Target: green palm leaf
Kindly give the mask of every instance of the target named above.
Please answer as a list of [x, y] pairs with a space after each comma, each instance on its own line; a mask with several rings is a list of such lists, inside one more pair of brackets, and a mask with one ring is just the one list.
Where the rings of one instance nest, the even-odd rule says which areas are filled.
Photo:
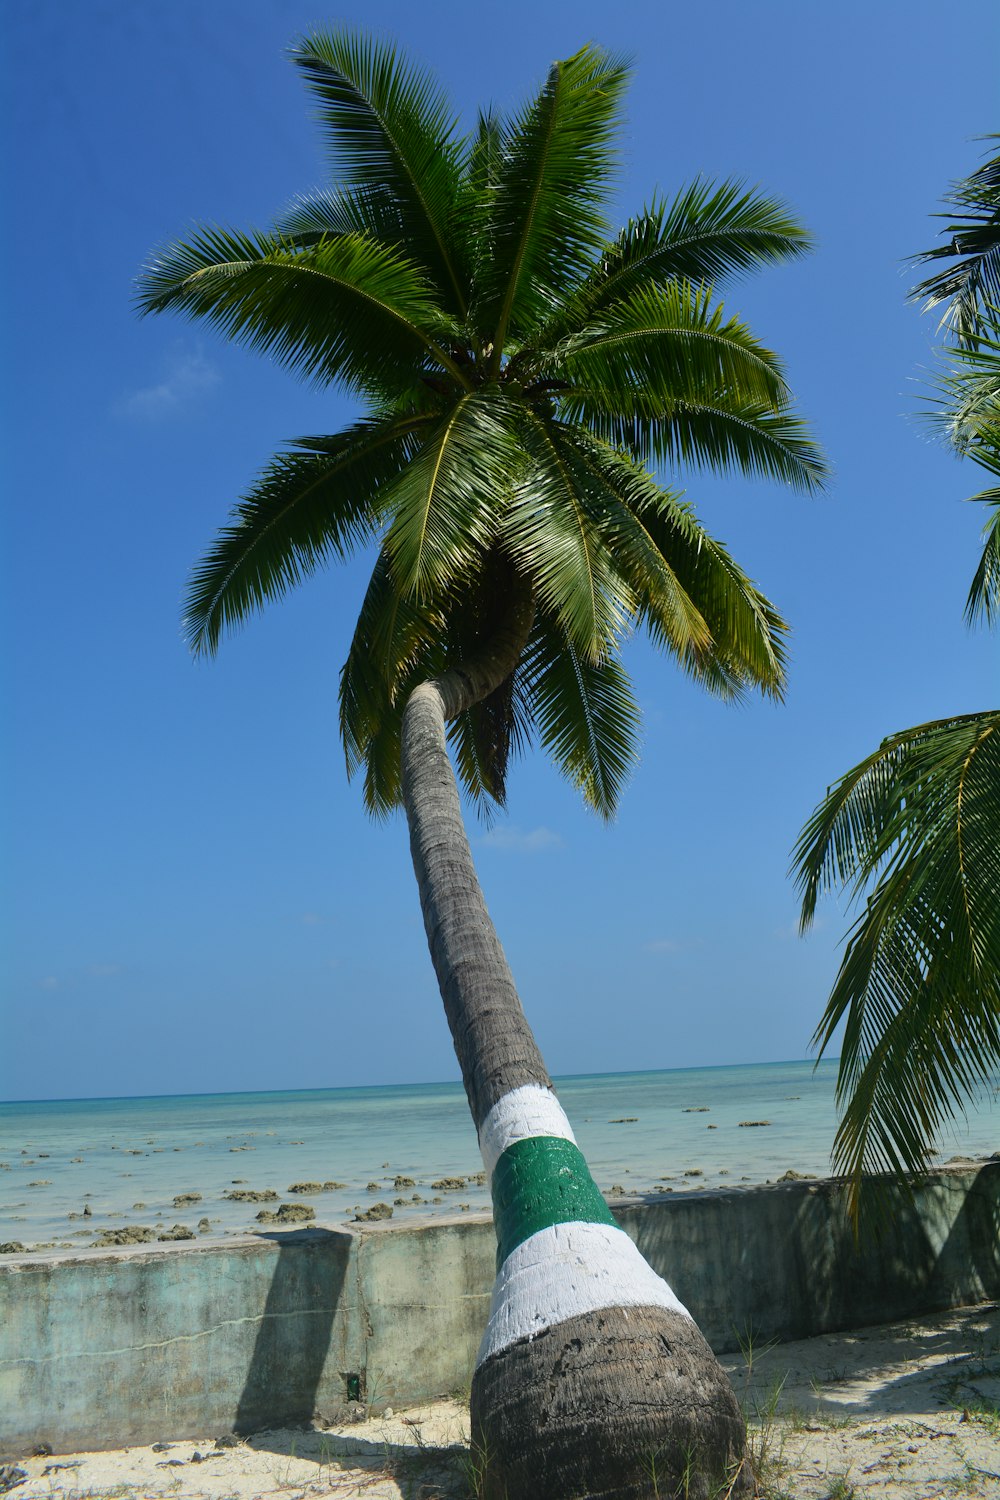
[[530, 580], [538, 604], [558, 625], [579, 655], [595, 663], [614, 653], [636, 610], [637, 601], [615, 567], [614, 560], [589, 520], [587, 500], [580, 488], [580, 474], [557, 439], [552, 426], [531, 409], [523, 407], [522, 442], [530, 463], [507, 505], [498, 535], [522, 577]]
[[678, 401], [668, 410], [638, 391], [627, 406], [617, 392], [609, 395], [601, 391], [575, 389], [560, 401], [566, 418], [586, 424], [595, 435], [633, 455], [641, 464], [665, 464], [675, 471], [688, 464], [721, 474], [736, 472], [785, 484], [810, 493], [821, 489], [828, 475], [824, 459], [806, 423], [787, 409], [776, 412], [766, 404], [720, 393], [715, 401]]
[[731, 700], [751, 687], [780, 699], [783, 695], [787, 660], [785, 642], [788, 628], [775, 608], [754, 586], [726, 551], [700, 524], [691, 507], [666, 489], [624, 454], [586, 434], [577, 433], [570, 438], [601, 483], [615, 495], [618, 503], [605, 522], [607, 544], [639, 602], [638, 618], [659, 648], [671, 651], [686, 671], [711, 692]]
[[444, 620], [440, 609], [427, 608], [402, 595], [395, 584], [389, 558], [383, 550], [376, 561], [340, 680], [340, 728], [350, 777], [363, 767], [366, 805], [371, 813], [383, 816], [401, 803], [399, 748], [405, 701], [411, 686], [443, 668], [442, 640]]
[[627, 675], [616, 657], [610, 655], [597, 664], [581, 654], [551, 621], [540, 615], [525, 659], [525, 691], [541, 743], [590, 806], [607, 820], [614, 816], [624, 787], [639, 758], [640, 713]]
[[221, 530], [212, 547], [193, 573], [186, 600], [185, 629], [195, 653], [215, 653], [224, 629], [232, 629], [328, 561], [345, 557], [375, 537], [377, 522], [377, 496], [414, 458], [427, 417], [414, 416], [381, 422], [362, 422], [334, 438], [301, 439], [297, 449], [277, 457], [234, 511], [232, 525]]
[[399, 478], [382, 496], [382, 511], [390, 520], [384, 543], [400, 591], [427, 600], [471, 571], [475, 561], [488, 549], [498, 527], [503, 504], [512, 489], [523, 460], [514, 429], [515, 414], [511, 403], [491, 391], [462, 395]]
[[737, 318], [725, 319], [721, 305], [714, 304], [711, 290], [684, 282], [643, 288], [609, 310], [598, 329], [585, 330], [554, 353], [550, 369], [586, 391], [599, 391], [611, 410], [616, 403], [628, 410], [638, 394], [653, 408], [668, 411], [673, 404], [718, 399], [724, 393], [738, 393], [740, 398], [778, 409], [788, 398], [788, 390], [778, 358], [763, 346]]
[[[954, 184], [948, 202], [951, 212], [939, 216], [951, 220], [942, 231], [949, 242], [913, 257], [916, 263], [947, 260], [951, 263], [917, 285], [910, 294], [916, 299], [925, 299], [925, 310], [944, 305], [943, 326], [950, 328], [961, 345], [974, 340], [980, 329], [984, 305], [1000, 305], [1000, 155], [993, 156], [970, 176]], [[992, 134], [987, 140], [1000, 139]]]
[[983, 547], [978, 566], [971, 585], [965, 608], [966, 618], [971, 625], [980, 619], [989, 625], [1000, 616], [1000, 488], [994, 488], [969, 498], [992, 506], [994, 512], [983, 528]]
[[779, 201], [735, 181], [716, 184], [700, 179], [688, 186], [670, 204], [656, 200], [637, 217], [629, 220], [561, 312], [547, 324], [538, 341], [549, 346], [587, 324], [617, 302], [647, 288], [671, 281], [711, 284], [716, 290], [743, 274], [775, 262], [800, 256], [811, 249], [811, 238]]
[[317, 103], [319, 120], [328, 142], [334, 168], [344, 186], [370, 194], [373, 183], [396, 211], [399, 244], [405, 246], [407, 254], [427, 271], [443, 304], [460, 317], [465, 314], [467, 289], [463, 269], [462, 241], [454, 238], [452, 219], [459, 189], [461, 146], [457, 139], [457, 120], [435, 80], [400, 59], [394, 47], [358, 32], [316, 32], [303, 39], [292, 52]]
[[554, 64], [539, 95], [504, 131], [499, 162], [490, 197], [491, 212], [485, 236], [489, 249], [479, 266], [473, 319], [492, 342], [493, 370], [499, 369], [509, 330], [518, 335], [546, 318], [568, 284], [582, 277], [608, 235], [603, 209], [608, 196], [618, 122], [616, 109], [628, 76], [624, 60], [590, 45], [568, 59]]
[[915, 1171], [925, 1165], [928, 1146], [943, 1122], [953, 1117], [971, 1087], [1000, 1062], [1000, 852], [1000, 711], [939, 720], [892, 736], [832, 789], [803, 831], [793, 856], [802, 899], [802, 926], [811, 922], [819, 894], [833, 883], [845, 884], [858, 897], [872, 881], [875, 887], [851, 935], [834, 989], [814, 1040], [825, 1050], [840, 1022], [846, 1020], [837, 1095], [845, 1108], [835, 1145], [834, 1163], [850, 1177], [856, 1212], [862, 1175], [878, 1171]]
[[361, 234], [346, 234], [321, 241], [310, 249], [298, 250], [273, 237], [241, 235], [219, 229], [204, 229], [188, 243], [179, 243], [163, 251], [139, 278], [139, 306], [143, 314], [173, 309], [206, 319], [227, 336], [273, 358], [316, 382], [342, 381], [348, 388], [365, 393], [412, 386], [414, 368], [446, 370], [461, 387], [466, 379], [437, 340], [451, 338], [451, 323], [434, 300], [421, 273], [398, 253]]

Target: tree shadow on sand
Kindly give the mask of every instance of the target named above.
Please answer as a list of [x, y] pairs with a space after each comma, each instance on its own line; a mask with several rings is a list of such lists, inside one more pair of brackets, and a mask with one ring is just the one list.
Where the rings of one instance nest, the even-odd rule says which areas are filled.
[[[328, 1483], [345, 1474], [363, 1475], [371, 1484], [388, 1477], [396, 1482], [403, 1496], [420, 1496], [422, 1500], [469, 1500], [469, 1448], [463, 1437], [447, 1444], [426, 1442], [421, 1439], [419, 1424], [414, 1424], [412, 1441], [400, 1442], [391, 1439], [316, 1430], [292, 1431], [282, 1429], [258, 1433], [246, 1441], [249, 1449], [283, 1456], [290, 1460], [313, 1462], [316, 1466], [315, 1482]], [[366, 1429], [370, 1434], [372, 1425], [368, 1423]]]

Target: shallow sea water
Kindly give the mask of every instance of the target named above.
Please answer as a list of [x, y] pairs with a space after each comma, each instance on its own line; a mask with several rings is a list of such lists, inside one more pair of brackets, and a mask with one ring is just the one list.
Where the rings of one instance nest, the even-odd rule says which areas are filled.
[[[145, 1224], [159, 1234], [178, 1222], [193, 1230], [207, 1217], [211, 1236], [269, 1229], [255, 1220], [260, 1205], [231, 1202], [221, 1195], [234, 1187], [276, 1191], [279, 1201], [310, 1205], [320, 1226], [341, 1224], [380, 1201], [394, 1206], [394, 1219], [489, 1207], [488, 1187], [469, 1181], [458, 1191], [434, 1188], [439, 1179], [476, 1177], [482, 1166], [461, 1084], [444, 1083], [314, 1091], [0, 1104], [0, 1241], [86, 1247], [101, 1229]], [[627, 1194], [664, 1190], [678, 1192], [775, 1180], [789, 1169], [815, 1176], [827, 1175], [836, 1119], [834, 1092], [836, 1061], [797, 1062], [576, 1077], [555, 1080], [559, 1095], [600, 1188], [621, 1187]], [[989, 1157], [1000, 1146], [1000, 1079], [996, 1079], [941, 1143], [941, 1156]], [[318, 1194], [290, 1194], [292, 1184], [309, 1181], [344, 1185]], [[201, 1193], [200, 1202], [175, 1208], [175, 1195]], [[414, 1178], [414, 1186], [395, 1188], [395, 1176]]]

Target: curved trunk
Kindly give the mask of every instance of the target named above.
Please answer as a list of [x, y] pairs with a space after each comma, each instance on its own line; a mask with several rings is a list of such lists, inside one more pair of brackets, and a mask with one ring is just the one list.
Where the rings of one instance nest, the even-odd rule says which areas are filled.
[[497, 688], [513, 670], [528, 638], [534, 614], [529, 592], [514, 596], [506, 622], [479, 657], [413, 690], [403, 721], [403, 794], [428, 941], [492, 1191], [498, 1246], [498, 1276], [472, 1386], [472, 1433], [483, 1496], [506, 1500], [613, 1500], [682, 1494], [690, 1500], [749, 1494], [744, 1424], [730, 1385], [690, 1315], [615, 1222], [591, 1177], [558, 1101], [526, 1019], [475, 873], [445, 738], [445, 722]]

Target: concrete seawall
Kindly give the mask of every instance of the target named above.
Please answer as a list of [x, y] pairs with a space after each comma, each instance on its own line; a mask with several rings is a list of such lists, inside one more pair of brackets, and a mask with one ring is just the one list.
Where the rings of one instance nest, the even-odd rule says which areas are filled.
[[[62, 1451], [254, 1429], [336, 1411], [357, 1388], [368, 1402], [403, 1404], [467, 1389], [493, 1282], [495, 1243], [490, 1218], [465, 1216], [416, 1224], [323, 1228], [210, 1243], [6, 1256], [0, 1263], [0, 1451], [24, 1451], [42, 1440]], [[742, 1339], [789, 1339], [1000, 1298], [1000, 1161], [973, 1168], [941, 1171], [919, 1181], [912, 1200], [899, 1191], [884, 1238], [855, 1247], [838, 1184], [823, 1181], [657, 1197], [621, 1205], [615, 1215], [654, 1267], [669, 1280], [718, 1352], [735, 1349]]]

